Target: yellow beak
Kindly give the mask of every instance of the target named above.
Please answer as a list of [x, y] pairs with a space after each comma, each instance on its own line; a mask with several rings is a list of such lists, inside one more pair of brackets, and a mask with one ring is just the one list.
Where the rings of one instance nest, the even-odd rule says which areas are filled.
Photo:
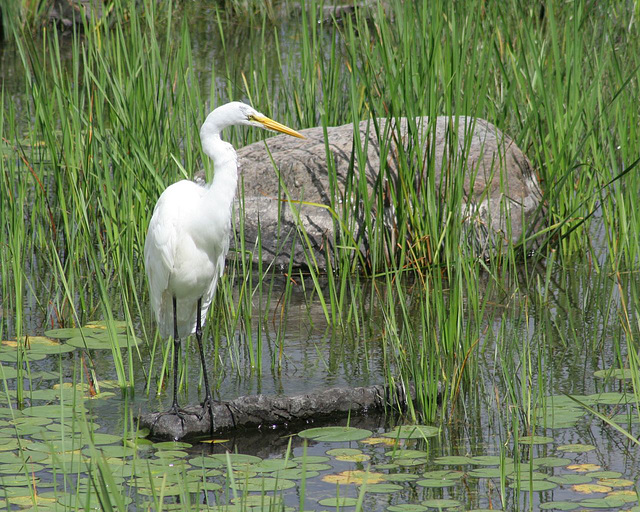
[[305, 136], [294, 130], [265, 116], [254, 115], [252, 120], [262, 124], [265, 128], [292, 136], [300, 138], [306, 138]]

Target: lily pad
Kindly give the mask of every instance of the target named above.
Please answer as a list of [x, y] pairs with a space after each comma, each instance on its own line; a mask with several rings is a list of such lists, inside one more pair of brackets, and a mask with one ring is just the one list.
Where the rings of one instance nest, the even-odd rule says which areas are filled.
[[604, 379], [613, 378], [621, 380], [633, 378], [633, 370], [628, 368], [623, 369], [619, 368], [613, 368], [609, 369], [605, 369], [594, 372], [595, 377]]
[[566, 445], [562, 445], [557, 447], [558, 450], [573, 453], [583, 453], [595, 450], [595, 446], [588, 444], [568, 444]]
[[439, 488], [450, 487], [455, 485], [459, 483], [458, 480], [440, 479], [424, 479], [416, 481], [416, 484], [422, 487], [433, 488]]
[[564, 511], [573, 510], [579, 507], [579, 503], [572, 502], [568, 501], [553, 501], [540, 504], [539, 507], [542, 510], [559, 510]]
[[473, 464], [472, 458], [464, 456], [443, 456], [435, 459], [434, 463], [438, 465], [468, 465]]
[[547, 480], [535, 479], [530, 480], [525, 480], [515, 481], [510, 484], [509, 487], [520, 491], [527, 492], [540, 492], [555, 489], [558, 485], [555, 483]]
[[255, 477], [257, 478], [252, 478], [242, 481], [236, 481], [234, 485], [230, 485], [233, 489], [246, 491], [249, 492], [265, 492], [280, 491], [292, 488], [296, 485], [294, 481], [290, 480], [268, 477]]
[[400, 504], [396, 505], [392, 505], [386, 508], [387, 512], [424, 512], [429, 509], [425, 506], [417, 504]]
[[396, 458], [404, 458], [408, 459], [415, 458], [424, 458], [428, 456], [427, 452], [421, 450], [405, 449], [396, 449], [385, 452], [385, 455], [395, 459]]
[[545, 444], [554, 443], [554, 438], [546, 436], [539, 436], [533, 435], [535, 436], [521, 436], [518, 441], [525, 444]]
[[421, 504], [430, 508], [445, 509], [462, 507], [462, 502], [452, 499], [429, 499], [421, 502]]
[[357, 498], [349, 497], [337, 497], [335, 498], [327, 498], [319, 500], [318, 503], [323, 506], [330, 507], [338, 508], [356, 506], [358, 501]]
[[403, 486], [393, 483], [388, 483], [384, 482], [384, 483], [367, 484], [366, 489], [367, 493], [388, 494], [396, 492], [403, 490]]
[[357, 428], [342, 426], [332, 426], [328, 427], [320, 427], [308, 429], [298, 433], [301, 438], [324, 442], [334, 442], [357, 441], [371, 436], [371, 431]]
[[86, 327], [82, 328], [66, 328], [54, 329], [45, 331], [44, 335], [49, 338], [62, 339], [69, 339], [74, 337], [89, 336], [99, 336], [105, 332], [105, 328], [91, 328]]
[[[93, 336], [87, 336], [83, 337], [79, 336], [69, 339], [65, 342], [70, 346], [95, 350], [110, 350], [112, 347], [112, 340], [108, 334], [104, 334], [99, 337]], [[119, 348], [125, 348], [131, 346], [137, 346], [141, 340], [136, 337], [121, 335], [115, 336], [115, 341]]]
[[439, 434], [440, 430], [438, 427], [423, 425], [404, 425], [395, 427], [392, 431], [382, 434], [383, 437], [395, 439], [419, 439], [433, 437]]

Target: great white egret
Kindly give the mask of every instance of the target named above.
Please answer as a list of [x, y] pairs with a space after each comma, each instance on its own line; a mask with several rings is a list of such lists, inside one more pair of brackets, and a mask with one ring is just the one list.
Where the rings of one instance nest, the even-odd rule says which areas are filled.
[[236, 192], [238, 174], [236, 153], [232, 145], [222, 140], [220, 134], [224, 128], [234, 125], [247, 125], [280, 132], [297, 137], [306, 138], [299, 133], [265, 116], [246, 104], [239, 102], [231, 102], [218, 107], [208, 115], [200, 130], [201, 143], [204, 153], [212, 159], [214, 164], [214, 177], [208, 184], [200, 185], [188, 180], [182, 180], [166, 188], [156, 203], [146, 238], [144, 255], [146, 272], [149, 284], [151, 304], [162, 337], [174, 336], [174, 374], [172, 407], [164, 414], [176, 414], [184, 422], [184, 412], [178, 407], [177, 392], [177, 373], [180, 339], [195, 333], [198, 342], [206, 393], [202, 414], [209, 409], [212, 431], [214, 427], [211, 395], [202, 341], [202, 328], [219, 279], [223, 273], [229, 244], [232, 205]]

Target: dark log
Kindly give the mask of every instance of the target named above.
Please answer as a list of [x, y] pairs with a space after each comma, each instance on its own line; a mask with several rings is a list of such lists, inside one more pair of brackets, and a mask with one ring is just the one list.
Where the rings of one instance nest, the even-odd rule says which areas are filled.
[[[226, 402], [216, 402], [213, 407], [215, 422], [215, 435], [233, 429], [263, 428], [268, 429], [289, 427], [328, 418], [337, 418], [348, 414], [355, 415], [392, 408], [403, 411], [407, 404], [407, 396], [405, 390], [399, 384], [394, 390], [386, 386], [376, 386], [351, 388], [335, 388], [316, 393], [286, 397], [259, 395], [245, 396]], [[202, 405], [189, 405], [182, 410], [186, 413], [181, 419], [178, 415], [163, 413], [145, 413], [138, 418], [140, 428], [148, 428], [150, 438], [176, 440], [202, 437], [210, 435], [210, 416], [208, 410], [203, 411]]]

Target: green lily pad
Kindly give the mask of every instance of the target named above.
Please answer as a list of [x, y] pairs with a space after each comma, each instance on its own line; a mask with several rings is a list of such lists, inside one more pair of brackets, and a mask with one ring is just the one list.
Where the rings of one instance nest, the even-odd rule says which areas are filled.
[[520, 491], [527, 492], [540, 492], [550, 490], [556, 488], [557, 484], [553, 482], [545, 480], [535, 479], [533, 480], [525, 480], [515, 481], [510, 484], [509, 487]]
[[269, 477], [255, 477], [257, 478], [252, 478], [242, 481], [236, 481], [234, 485], [229, 486], [236, 490], [241, 490], [249, 492], [263, 492], [280, 491], [292, 488], [296, 485], [294, 481]]
[[411, 459], [412, 458], [424, 458], [428, 456], [427, 452], [421, 450], [407, 449], [396, 449], [385, 452], [385, 455], [390, 457], [394, 459], [399, 458]]
[[460, 501], [452, 499], [429, 499], [421, 502], [421, 504], [430, 508], [445, 509], [462, 507], [462, 503]]
[[100, 328], [89, 328], [85, 327], [83, 328], [66, 328], [54, 329], [45, 331], [44, 335], [49, 338], [62, 339], [67, 339], [75, 337], [88, 336], [98, 336], [104, 334], [105, 330]]
[[334, 442], [357, 441], [371, 436], [372, 432], [368, 430], [350, 427], [334, 426], [328, 427], [320, 427], [308, 429], [298, 433], [298, 436], [305, 439], [309, 439], [322, 442]]
[[633, 370], [628, 368], [623, 369], [619, 368], [613, 368], [609, 369], [599, 370], [593, 373], [595, 377], [604, 379], [613, 378], [621, 380], [633, 378]]
[[395, 473], [393, 474], [389, 474], [385, 476], [385, 481], [390, 482], [411, 482], [420, 479], [419, 475], [408, 473]]
[[579, 507], [579, 503], [572, 502], [568, 501], [553, 501], [540, 504], [539, 507], [542, 510], [559, 510], [564, 511], [573, 510]]
[[465, 473], [461, 471], [453, 470], [434, 470], [428, 471], [423, 473], [422, 476], [427, 479], [459, 479], [463, 477]]
[[558, 450], [573, 453], [583, 453], [595, 450], [595, 446], [588, 444], [568, 444], [566, 445], [562, 445], [557, 447]]
[[469, 471], [468, 476], [475, 478], [500, 478], [504, 472], [499, 468], [477, 468]]
[[539, 436], [536, 435], [532, 436], [521, 436], [518, 441], [525, 444], [545, 444], [554, 443], [554, 438], [546, 436]]
[[438, 479], [424, 479], [416, 481], [416, 484], [422, 487], [433, 488], [439, 488], [450, 487], [455, 485], [459, 483], [458, 480]]
[[[295, 467], [297, 468], [285, 469], [278, 472], [278, 477], [283, 479], [290, 480], [300, 480], [303, 478], [307, 479], [311, 479], [317, 477], [320, 473], [314, 470], [308, 470], [304, 473], [301, 467]], [[331, 466], [328, 467], [331, 468]]]
[[346, 497], [327, 498], [319, 500], [318, 503], [323, 506], [330, 507], [338, 508], [356, 506], [358, 501], [357, 498]]
[[434, 461], [435, 464], [440, 465], [468, 465], [473, 464], [472, 458], [464, 456], [440, 456], [442, 457], [437, 457]]
[[368, 484], [366, 487], [366, 493], [388, 494], [400, 491], [404, 489], [403, 486], [393, 483], [377, 483], [373, 484]]
[[[93, 336], [88, 336], [84, 337], [78, 336], [67, 340], [66, 343], [71, 346], [79, 348], [83, 348], [95, 350], [110, 350], [112, 347], [112, 342], [110, 337], [107, 333], [99, 337]], [[131, 346], [136, 346], [141, 342], [140, 338], [122, 335], [117, 335], [115, 340], [119, 348], [125, 348]]]
[[392, 431], [382, 434], [382, 437], [397, 439], [419, 439], [433, 437], [439, 434], [440, 430], [438, 427], [423, 425], [404, 425], [395, 427]]
[[294, 462], [301, 464], [304, 462], [308, 463], [324, 463], [331, 460], [330, 457], [326, 456], [310, 455], [304, 456], [297, 456], [290, 459]]
[[405, 467], [411, 467], [426, 464], [429, 462], [426, 458], [399, 458], [392, 461], [398, 466]]
[[251, 470], [257, 473], [266, 473], [280, 471], [286, 469], [290, 469], [295, 467], [298, 465], [290, 460], [273, 458], [275, 459], [265, 459], [251, 466]]
[[505, 457], [501, 459], [501, 456], [476, 456], [471, 458], [471, 464], [476, 465], [483, 465], [489, 466], [496, 465], [500, 465], [502, 460], [505, 463], [512, 463], [513, 459], [509, 457]]
[[221, 461], [226, 465], [228, 460], [229, 460], [232, 466], [256, 464], [262, 461], [262, 459], [256, 456], [249, 455], [236, 453], [226, 453], [222, 454], [218, 454], [210, 455], [207, 457], [209, 458]]
[[593, 478], [599, 479], [614, 478], [620, 478], [622, 475], [622, 473], [615, 471], [608, 471], [605, 470], [601, 471], [597, 471], [589, 472], [589, 476]]
[[[0, 350], [0, 362], [17, 363], [18, 353], [15, 349], [10, 350], [2, 349], [4, 350]], [[38, 361], [46, 358], [46, 354], [35, 352], [26, 351], [23, 355], [23, 361]]]
[[551, 457], [547, 457], [535, 458], [533, 462], [538, 465], [545, 467], [563, 467], [567, 466], [573, 462], [570, 458], [556, 457]]
[[396, 505], [392, 505], [386, 508], [387, 512], [424, 512], [429, 509], [425, 506], [417, 504], [400, 504]]
[[561, 485], [572, 485], [590, 483], [593, 479], [593, 477], [587, 475], [575, 474], [562, 474], [564, 475], [559, 475], [548, 477], [547, 480]]

